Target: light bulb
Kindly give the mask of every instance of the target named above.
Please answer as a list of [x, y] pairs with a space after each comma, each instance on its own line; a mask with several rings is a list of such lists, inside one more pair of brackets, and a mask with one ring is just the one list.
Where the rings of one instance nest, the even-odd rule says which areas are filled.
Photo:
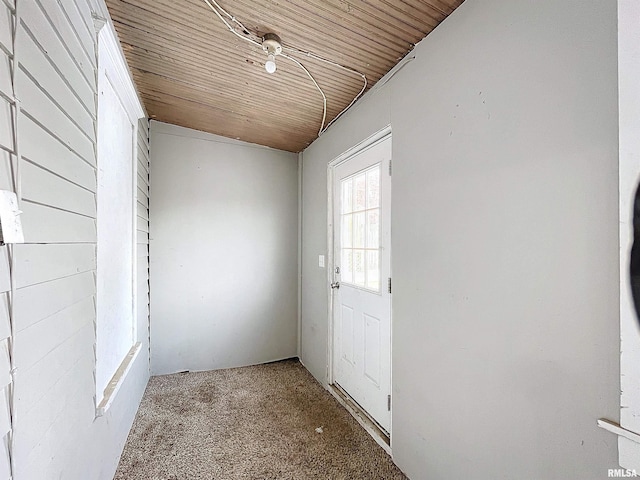
[[273, 54], [269, 54], [267, 62], [265, 63], [265, 67], [266, 71], [270, 74], [273, 74], [276, 70], [276, 66], [275, 57]]

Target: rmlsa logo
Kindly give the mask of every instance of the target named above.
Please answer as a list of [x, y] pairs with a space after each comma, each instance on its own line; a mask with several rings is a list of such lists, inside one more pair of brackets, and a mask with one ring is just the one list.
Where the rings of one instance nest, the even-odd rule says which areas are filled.
[[613, 478], [623, 478], [638, 477], [638, 475], [635, 469], [634, 470], [620, 469], [609, 469], [608, 472], [608, 477]]

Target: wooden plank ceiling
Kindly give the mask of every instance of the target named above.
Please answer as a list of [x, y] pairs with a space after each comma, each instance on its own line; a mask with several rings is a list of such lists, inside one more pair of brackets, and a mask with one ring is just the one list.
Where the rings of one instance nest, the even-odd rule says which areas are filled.
[[[317, 137], [322, 118], [322, 96], [300, 67], [285, 58], [277, 57], [277, 72], [271, 75], [264, 70], [266, 54], [258, 47], [235, 36], [220, 20], [203, 0], [106, 0], [107, 4], [136, 84], [149, 115], [157, 120], [293, 152], [301, 151]], [[315, 54], [365, 74], [370, 88], [464, 0], [218, 0], [219, 5], [243, 23], [252, 35], [260, 37], [269, 32], [278, 34], [284, 44]], [[327, 96], [327, 122], [340, 113], [362, 89], [362, 77], [306, 56], [287, 52], [304, 64], [315, 78]]]

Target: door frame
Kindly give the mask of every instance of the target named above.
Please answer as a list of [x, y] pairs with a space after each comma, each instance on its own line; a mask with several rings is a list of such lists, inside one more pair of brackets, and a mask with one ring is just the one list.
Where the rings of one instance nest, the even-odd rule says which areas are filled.
[[[349, 398], [342, 389], [335, 385], [333, 359], [334, 349], [334, 291], [330, 286], [334, 279], [334, 273], [335, 269], [333, 212], [334, 176], [335, 168], [361, 153], [392, 137], [391, 124], [387, 126], [347, 150], [328, 163], [327, 170], [327, 278], [326, 286], [329, 301], [328, 316], [327, 369], [327, 382], [329, 391], [339, 401], [386, 452], [391, 455], [391, 440], [393, 424], [393, 416], [392, 414], [388, 438], [384, 433], [362, 408]], [[390, 362], [392, 362], [393, 354], [392, 348], [393, 328], [393, 308], [390, 310]], [[392, 365], [390, 365], [391, 385], [392, 387]], [[393, 409], [393, 399], [390, 407]], [[391, 296], [391, 308], [393, 299]]]

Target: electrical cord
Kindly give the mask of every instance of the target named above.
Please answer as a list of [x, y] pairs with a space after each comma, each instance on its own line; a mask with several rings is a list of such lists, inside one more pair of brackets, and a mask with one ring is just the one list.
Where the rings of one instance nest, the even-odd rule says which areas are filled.
[[286, 54], [281, 54], [279, 55], [293, 62], [299, 66], [307, 75], [312, 81], [318, 90], [321, 94], [323, 99], [323, 113], [321, 125], [318, 134], [319, 137], [324, 131], [323, 129], [326, 120], [327, 108], [327, 99], [325, 94], [316, 81], [312, 75], [304, 65], [296, 59]]
[[366, 75], [353, 69], [327, 59], [307, 51], [304, 51], [288, 45], [283, 45], [284, 50], [294, 51], [300, 54], [339, 68], [359, 76], [363, 79], [363, 86], [361, 90], [345, 108], [332, 120], [323, 128], [321, 128], [319, 135], [323, 133], [351, 107], [362, 95], [366, 89], [368, 83]]
[[203, 0], [227, 27], [231, 32], [240, 38], [261, 48], [262, 48], [262, 44], [248, 37], [242, 35], [226, 21], [224, 17], [220, 13], [217, 8], [218, 8], [226, 15], [235, 23], [239, 25], [244, 31], [248, 31], [243, 25], [221, 7], [215, 0], [211, 0], [217, 7], [216, 9], [209, 0]]
[[[322, 57], [311, 52], [305, 51], [289, 45], [283, 45], [283, 50], [285, 50], [309, 57], [341, 69], [361, 77], [363, 81], [363, 86], [359, 92], [348, 105], [325, 126], [327, 111], [327, 98], [324, 92], [308, 69], [299, 61], [293, 57], [284, 53], [280, 53], [279, 55], [293, 62], [299, 66], [311, 80], [321, 95], [323, 102], [323, 112], [321, 124], [317, 136], [321, 135], [337, 120], [361, 97], [367, 88], [368, 82], [365, 74], [358, 71]], [[223, 14], [239, 27], [242, 29], [243, 33], [252, 35], [257, 38], [261, 37], [251, 32], [238, 20], [223, 8], [219, 4], [216, 0], [204, 0], [204, 1], [233, 34], [242, 39], [256, 46], [262, 48], [262, 44], [255, 40], [239, 33], [223, 16]]]
[[233, 16], [226, 11], [223, 7], [219, 5], [216, 0], [211, 0], [219, 10], [223, 13], [233, 22], [241, 28], [243, 33], [248, 34], [252, 34], [255, 38], [260, 39], [260, 36], [255, 34], [248, 29], [238, 20]]

